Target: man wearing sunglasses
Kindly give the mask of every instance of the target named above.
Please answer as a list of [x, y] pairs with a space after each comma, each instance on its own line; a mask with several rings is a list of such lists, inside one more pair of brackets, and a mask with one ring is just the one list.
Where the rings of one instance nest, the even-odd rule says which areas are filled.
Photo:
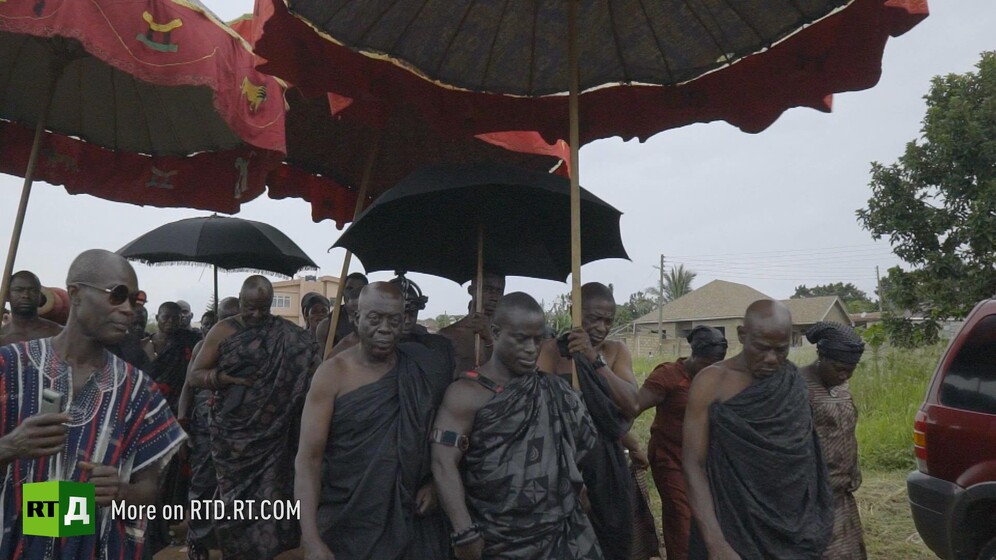
[[[78, 256], [70, 266], [67, 281], [70, 309], [67, 325], [58, 336], [0, 347], [0, 471], [11, 473], [0, 488], [2, 503], [0, 558], [16, 560], [42, 558], [85, 560], [100, 558], [142, 558], [144, 521], [111, 518], [111, 501], [135, 504], [154, 504], [161, 469], [186, 437], [153, 383], [144, 373], [104, 349], [125, 337], [136, 306], [144, 303], [145, 293], [138, 290], [136, 274], [126, 259], [105, 250], [88, 250]], [[22, 483], [64, 480], [94, 484], [96, 534], [63, 539], [22, 535], [22, 501], [13, 497]], [[43, 397], [58, 393], [57, 412], [41, 413]]]
[[12, 275], [11, 279], [8, 299], [11, 303], [12, 315], [11, 321], [0, 330], [0, 346], [22, 341], [55, 336], [62, 330], [61, 326], [52, 321], [39, 317], [38, 310], [43, 301], [40, 281], [36, 275], [28, 271], [21, 271]]

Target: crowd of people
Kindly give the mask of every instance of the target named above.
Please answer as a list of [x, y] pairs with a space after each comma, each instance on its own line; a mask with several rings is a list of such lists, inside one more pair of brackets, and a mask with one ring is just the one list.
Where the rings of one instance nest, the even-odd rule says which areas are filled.
[[[306, 559], [630, 559], [656, 557], [659, 546], [641, 477], [649, 466], [662, 503], [663, 539], [667, 559], [865, 559], [861, 526], [853, 494], [860, 484], [855, 431], [857, 413], [846, 385], [865, 347], [848, 326], [820, 322], [806, 333], [818, 352], [817, 362], [798, 368], [788, 358], [793, 322], [784, 304], [764, 299], [749, 306], [736, 336], [743, 350], [728, 359], [725, 333], [703, 324], [687, 333], [692, 355], [657, 366], [640, 386], [627, 345], [609, 338], [617, 308], [610, 288], [594, 281], [582, 287], [582, 326], [556, 337], [534, 297], [522, 292], [505, 294], [505, 277], [486, 273], [480, 291], [472, 281], [468, 316], [434, 334], [416, 321], [428, 298], [405, 276], [371, 284], [359, 272], [346, 277], [341, 304], [315, 292], [302, 298], [303, 326], [270, 314], [274, 288], [264, 276], [248, 276], [237, 297], [224, 298], [193, 329], [190, 305], [183, 301], [159, 303], [149, 335], [146, 296], [130, 263], [114, 253], [90, 249], [71, 262], [65, 283], [71, 307], [65, 326], [38, 317], [42, 284], [30, 271], [13, 274], [9, 296], [11, 319], [0, 331], [0, 527], [0, 560], [149, 558], [173, 539], [166, 519], [122, 519], [110, 515], [112, 501], [163, 506], [201, 501], [298, 501], [300, 518], [187, 518], [187, 558], [201, 560], [218, 548], [226, 560], [265, 560], [301, 546]], [[97, 507], [94, 536], [55, 538], [23, 535], [21, 485], [50, 479], [93, 483]], [[630, 430], [636, 416], [655, 408], [647, 452]], [[44, 411], [42, 395], [54, 391], [63, 396], [59, 412]]]

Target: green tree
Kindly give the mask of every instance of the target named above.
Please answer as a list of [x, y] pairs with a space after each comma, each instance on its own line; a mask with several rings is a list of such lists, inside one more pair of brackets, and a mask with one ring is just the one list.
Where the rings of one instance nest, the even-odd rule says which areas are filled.
[[818, 285], [810, 288], [805, 285], [797, 286], [794, 295], [790, 297], [793, 299], [824, 296], [837, 296], [845, 303], [849, 311], [854, 312], [862, 312], [873, 311], [877, 309], [877, 303], [871, 300], [864, 291], [861, 290], [851, 283], [847, 283], [838, 282], [832, 284]]
[[571, 314], [571, 293], [566, 293], [556, 297], [548, 309], [544, 305], [546, 322], [554, 331], [558, 335], [570, 330], [572, 321]]
[[692, 291], [692, 283], [697, 275], [697, 273], [687, 269], [682, 265], [673, 266], [664, 276], [663, 293], [663, 302], [667, 303], [683, 296]]
[[858, 221], [877, 239], [887, 237], [897, 255], [909, 265], [906, 270], [894, 268], [889, 271], [887, 287], [883, 287], [885, 302], [895, 308], [925, 312], [935, 319], [964, 317], [976, 301], [996, 294], [996, 121], [996, 52], [985, 52], [976, 66], [978, 71], [935, 77], [925, 98], [927, 107], [919, 138], [908, 143], [905, 152], [896, 163], [887, 166], [872, 162], [871, 196], [867, 208], [857, 211]]
[[445, 313], [437, 316], [435, 320], [439, 329], [442, 329], [452, 324], [453, 320], [451, 316]]

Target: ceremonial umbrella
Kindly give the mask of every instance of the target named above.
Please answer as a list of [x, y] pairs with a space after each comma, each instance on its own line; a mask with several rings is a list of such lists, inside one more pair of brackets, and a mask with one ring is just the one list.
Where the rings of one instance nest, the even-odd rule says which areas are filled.
[[285, 150], [283, 105], [278, 80], [254, 70], [255, 59], [247, 43], [195, 0], [48, 0], [0, 2], [0, 111], [0, 172], [24, 176], [25, 180], [0, 291], [3, 295], [12, 269], [33, 178], [64, 186], [71, 194], [84, 193], [111, 200], [166, 207], [191, 207], [232, 213], [263, 191], [266, 172], [281, 160]]
[[[340, 226], [356, 217], [369, 200], [373, 200], [419, 167], [431, 164], [497, 162], [540, 171], [550, 171], [566, 159], [569, 150], [564, 142], [547, 143], [535, 132], [519, 131], [469, 135], [443, 134], [424, 118], [416, 106], [392, 96], [367, 94], [359, 101], [336, 94], [313, 95], [295, 86], [287, 92], [287, 160], [268, 176], [269, 195], [275, 198], [298, 196], [311, 202], [313, 220], [332, 217]], [[232, 22], [232, 27], [254, 45], [270, 13], [258, 10], [251, 16]], [[340, 318], [342, 287], [340, 282], [333, 307], [330, 330], [334, 332]], [[347, 252], [339, 278], [347, 277], [351, 255]], [[298, 21], [301, 29], [294, 32], [311, 33], [310, 29]], [[333, 339], [329, 338], [325, 353], [331, 350]]]
[[[570, 194], [570, 182], [559, 176], [495, 164], [429, 166], [414, 173], [379, 198], [354, 221], [334, 244], [356, 254], [368, 271], [385, 270], [415, 271], [440, 276], [462, 283], [476, 277], [478, 312], [482, 304], [483, 271], [509, 276], [521, 276], [564, 281], [571, 271]], [[619, 226], [620, 212], [582, 188], [580, 210], [585, 223], [581, 259], [584, 263], [607, 258], [628, 258], [622, 243]]]
[[214, 301], [217, 308], [218, 298], [217, 269], [221, 268], [230, 271], [263, 271], [291, 277], [302, 269], [317, 270], [317, 266], [298, 246], [283, 233], [269, 224], [250, 220], [212, 215], [213, 216], [185, 219], [163, 225], [133, 240], [116, 252], [123, 257], [149, 264], [174, 263], [195, 263], [212, 265], [214, 270]]
[[[882, 51], [888, 37], [902, 34], [927, 15], [926, 0], [613, 0], [533, 0], [527, 3], [489, 0], [451, 2], [375, 0], [360, 2], [317, 0], [256, 0], [274, 11], [256, 48], [268, 61], [263, 70], [307, 84], [359, 99], [366, 92], [387, 93], [415, 101], [421, 113], [454, 131], [537, 130], [547, 139], [568, 138], [570, 148], [573, 324], [580, 324], [580, 244], [578, 151], [583, 142], [610, 136], [646, 138], [665, 129], [696, 122], [724, 119], [752, 133], [764, 129], [789, 107], [808, 106], [828, 111], [830, 93], [868, 88], [878, 81]], [[295, 19], [313, 27], [318, 33], [285, 36]], [[311, 67], [297, 59], [307, 52]]]

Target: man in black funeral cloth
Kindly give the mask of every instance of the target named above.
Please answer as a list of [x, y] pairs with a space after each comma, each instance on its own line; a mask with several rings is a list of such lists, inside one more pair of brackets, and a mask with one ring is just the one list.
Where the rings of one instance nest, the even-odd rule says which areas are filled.
[[450, 537], [456, 557], [461, 560], [493, 559], [516, 560], [537, 559], [598, 560], [603, 558], [597, 538], [581, 504], [583, 482], [578, 466], [596, 445], [597, 433], [584, 405], [568, 383], [555, 375], [540, 372], [535, 368], [544, 333], [544, 310], [528, 294], [517, 292], [503, 296], [495, 311], [491, 332], [494, 343], [492, 357], [475, 371], [464, 372], [448, 389], [432, 431], [433, 472], [440, 499], [454, 529]]
[[833, 500], [807, 394], [806, 382], [787, 358], [793, 328], [790, 313], [785, 305], [771, 300], [758, 300], [747, 308], [743, 326], [738, 327], [738, 337], [744, 348], [740, 354], [701, 370], [692, 381], [684, 426], [683, 461], [689, 501], [694, 517], [689, 549], [689, 559], [800, 560], [819, 559], [831, 536], [834, 521]]
[[[210, 431], [211, 453], [217, 476], [219, 497], [231, 512], [235, 503], [247, 500], [289, 500], [293, 493], [292, 473], [303, 406], [310, 380], [320, 360], [314, 338], [303, 329], [287, 320], [270, 314], [274, 289], [267, 278], [256, 275], [246, 279], [240, 292], [240, 313], [216, 324], [206, 337], [187, 379], [192, 388], [206, 388], [215, 391], [210, 411]], [[299, 546], [300, 534], [297, 519], [245, 515], [216, 520], [214, 527], [225, 560], [266, 560]]]
[[302, 540], [308, 559], [375, 560], [413, 559], [446, 560], [450, 553], [444, 524], [425, 521], [436, 501], [430, 474], [429, 442], [426, 438], [434, 414], [451, 379], [448, 360], [421, 344], [399, 343], [404, 313], [404, 301], [397, 284], [374, 282], [360, 292], [357, 327], [360, 343], [325, 361], [314, 376], [301, 421], [304, 426], [295, 465], [295, 497], [300, 500]]
[[602, 284], [593, 281], [582, 286], [582, 326], [556, 340], [547, 341], [542, 346], [538, 363], [538, 369], [570, 378], [572, 366], [576, 368], [582, 397], [598, 431], [597, 445], [581, 467], [591, 506], [589, 516], [606, 559], [629, 560], [633, 530], [632, 514], [636, 488], [620, 439], [629, 431], [632, 416], [638, 403], [638, 386], [632, 368], [632, 359], [628, 349], [622, 342], [606, 340], [617, 312], [612, 292]]

